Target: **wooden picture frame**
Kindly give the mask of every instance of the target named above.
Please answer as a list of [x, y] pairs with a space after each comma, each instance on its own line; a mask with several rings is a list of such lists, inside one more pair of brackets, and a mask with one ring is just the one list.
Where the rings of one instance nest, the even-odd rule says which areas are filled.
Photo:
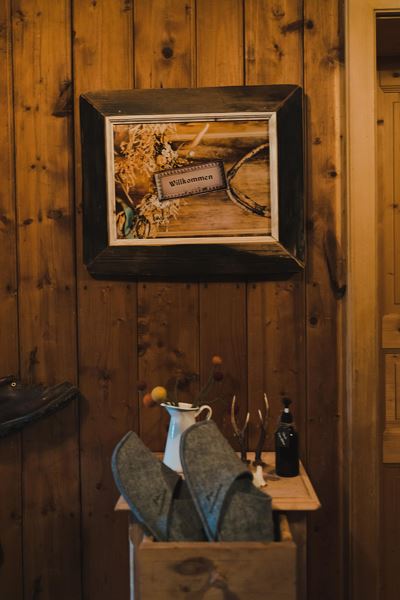
[[91, 276], [102, 279], [178, 280], [197, 279], [263, 279], [277, 273], [290, 273], [302, 269], [304, 265], [302, 89], [293, 85], [276, 85], [187, 89], [138, 90], [86, 93], [80, 99], [82, 142], [84, 237], [84, 259]]

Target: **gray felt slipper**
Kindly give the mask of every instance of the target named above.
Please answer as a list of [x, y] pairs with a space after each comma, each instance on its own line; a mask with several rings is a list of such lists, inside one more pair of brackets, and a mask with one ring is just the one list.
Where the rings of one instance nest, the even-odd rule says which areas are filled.
[[252, 475], [238, 457], [213, 421], [202, 421], [190, 427], [181, 435], [180, 454], [184, 475], [209, 540], [228, 541], [273, 541], [273, 522], [270, 496], [257, 489], [252, 482]]
[[186, 484], [177, 473], [159, 461], [134, 432], [128, 432], [115, 448], [112, 457], [112, 470], [116, 485], [132, 511], [135, 519], [144, 527], [145, 531], [154, 536], [158, 541], [193, 541], [206, 539], [202, 524], [197, 513]]

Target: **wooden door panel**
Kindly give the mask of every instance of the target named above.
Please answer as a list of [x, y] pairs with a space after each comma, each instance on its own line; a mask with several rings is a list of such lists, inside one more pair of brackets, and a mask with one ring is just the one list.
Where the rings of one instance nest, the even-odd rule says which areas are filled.
[[382, 399], [384, 404], [383, 419], [382, 490], [381, 505], [382, 545], [381, 565], [382, 569], [382, 600], [392, 600], [398, 593], [400, 578], [398, 567], [400, 556], [398, 541], [400, 534], [398, 520], [395, 516], [398, 512], [400, 503], [400, 317], [400, 213], [399, 209], [400, 195], [400, 101], [398, 78], [393, 76], [393, 69], [379, 71], [377, 136], [378, 144], [378, 222], [381, 233], [379, 247], [379, 269], [381, 301], [382, 335], [382, 366], [381, 381]]
[[385, 354], [385, 428], [383, 436], [383, 463], [400, 463], [400, 354]]
[[400, 368], [399, 355], [395, 351], [400, 348], [400, 215], [397, 199], [400, 199], [400, 97], [397, 78], [390, 78], [391, 71], [380, 71], [378, 94], [378, 195], [378, 215], [381, 231], [380, 246], [381, 311], [382, 323], [382, 344], [384, 369], [382, 375], [382, 395], [384, 403], [383, 463], [400, 463], [400, 421], [399, 416], [400, 390]]
[[393, 204], [392, 208], [393, 224], [394, 246], [393, 250], [394, 272], [394, 302], [398, 307], [400, 312], [400, 102], [397, 101], [393, 103], [393, 143], [394, 151], [393, 162], [394, 184]]

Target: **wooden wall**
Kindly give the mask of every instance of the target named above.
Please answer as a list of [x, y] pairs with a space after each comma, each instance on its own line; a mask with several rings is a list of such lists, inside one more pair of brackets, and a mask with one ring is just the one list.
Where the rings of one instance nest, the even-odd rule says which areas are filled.
[[[340, 0], [47, 0], [1, 0], [0, 5], [0, 125], [2, 147], [0, 205], [0, 375], [17, 372], [24, 380], [54, 382], [66, 379], [78, 383], [84, 397], [61, 412], [0, 441], [0, 597], [5, 600], [97, 600], [128, 597], [128, 557], [126, 517], [112, 513], [117, 494], [109, 468], [112, 449], [126, 431], [134, 427], [151, 448], [162, 449], [167, 422], [155, 411], [142, 410], [138, 401], [137, 380], [145, 380], [150, 386], [168, 381], [178, 367], [198, 373], [204, 382], [213, 353], [224, 357], [223, 397], [237, 393], [241, 415], [252, 412], [251, 443], [256, 437], [256, 411], [266, 390], [273, 408], [272, 431], [283, 394], [293, 397], [302, 444], [302, 455], [324, 507], [309, 520], [309, 600], [336, 600], [343, 595], [342, 425], [341, 386], [341, 301], [344, 291], [340, 243], [342, 223], [340, 82], [342, 53]], [[80, 139], [78, 105], [79, 94], [90, 90], [138, 87], [178, 87], [298, 82], [306, 93], [307, 228], [308, 252], [306, 273], [284, 281], [220, 283], [119, 283], [93, 281], [82, 264]], [[228, 434], [229, 415], [222, 406], [216, 419]]]

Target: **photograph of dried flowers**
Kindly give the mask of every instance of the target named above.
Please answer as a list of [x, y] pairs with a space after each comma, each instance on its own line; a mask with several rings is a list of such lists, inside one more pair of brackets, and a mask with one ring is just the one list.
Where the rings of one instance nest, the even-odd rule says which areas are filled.
[[111, 162], [108, 166], [109, 183], [108, 188], [109, 240], [111, 245], [133, 245], [137, 243], [173, 243], [175, 239], [182, 243], [196, 243], [208, 240], [224, 242], [228, 237], [259, 239], [271, 235], [271, 162], [269, 141], [271, 134], [268, 116], [254, 119], [244, 118], [218, 119], [164, 122], [109, 121], [108, 133]]

